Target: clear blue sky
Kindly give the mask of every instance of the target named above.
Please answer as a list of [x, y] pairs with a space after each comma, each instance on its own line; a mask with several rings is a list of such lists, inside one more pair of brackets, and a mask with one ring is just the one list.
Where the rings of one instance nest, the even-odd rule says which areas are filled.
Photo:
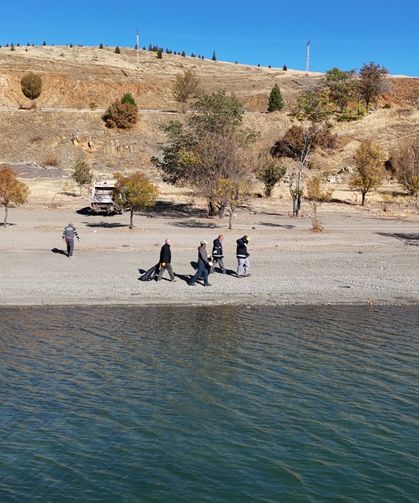
[[304, 69], [306, 41], [311, 40], [311, 70], [324, 71], [334, 66], [344, 69], [359, 69], [365, 62], [374, 61], [388, 68], [391, 73], [419, 76], [419, 0], [349, 0], [344, 2], [337, 0], [268, 0], [182, 1], [122, 0], [118, 1], [100, 0], [41, 0], [37, 2], [26, 0], [14, 1], [2, 0], [0, 15], [0, 43], [41, 44], [44, 39], [48, 44], [63, 45], [70, 43], [88, 45], [134, 46], [137, 26], [140, 32], [140, 45], [156, 44], [178, 51], [194, 52], [210, 57], [215, 49], [218, 59], [243, 63], [279, 66], [286, 64], [291, 68]]

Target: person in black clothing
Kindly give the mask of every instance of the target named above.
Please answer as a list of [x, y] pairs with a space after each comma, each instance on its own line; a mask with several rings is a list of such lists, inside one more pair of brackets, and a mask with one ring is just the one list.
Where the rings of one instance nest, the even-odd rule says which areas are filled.
[[165, 270], [167, 270], [169, 274], [170, 278], [172, 282], [176, 281], [175, 276], [172, 269], [171, 262], [171, 249], [170, 247], [172, 243], [171, 239], [166, 239], [165, 244], [161, 247], [159, 264], [160, 266], [160, 270], [156, 279], [160, 281]]
[[65, 240], [67, 249], [67, 255], [69, 258], [73, 256], [74, 244], [74, 238], [76, 237], [79, 242], [79, 235], [76, 229], [71, 222], [64, 228], [62, 235], [62, 239]]
[[245, 235], [236, 241], [237, 245], [236, 256], [238, 261], [237, 276], [240, 277], [245, 277], [250, 276], [250, 263], [249, 254], [247, 250], [247, 246], [249, 239], [247, 235]]
[[214, 269], [216, 264], [218, 264], [223, 274], [226, 274], [226, 270], [224, 266], [223, 259], [224, 255], [223, 254], [223, 249], [222, 242], [224, 238], [224, 237], [221, 233], [213, 242], [213, 247], [212, 254], [213, 262], [213, 266], [211, 269], [212, 272]]
[[204, 281], [204, 286], [212, 286], [208, 282], [209, 269], [211, 265], [207, 255], [206, 246], [206, 241], [202, 240], [198, 249], [198, 268], [195, 274], [190, 281], [190, 286], [195, 286], [196, 281], [203, 275]]

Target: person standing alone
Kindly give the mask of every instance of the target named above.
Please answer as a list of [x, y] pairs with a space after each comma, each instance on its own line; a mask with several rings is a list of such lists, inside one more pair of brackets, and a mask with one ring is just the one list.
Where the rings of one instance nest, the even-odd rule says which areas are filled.
[[238, 262], [237, 277], [245, 277], [250, 276], [250, 263], [249, 254], [247, 250], [247, 247], [249, 239], [247, 235], [245, 235], [236, 241], [237, 245], [237, 249], [236, 254]]
[[156, 279], [159, 282], [162, 278], [163, 274], [166, 269], [169, 274], [170, 278], [172, 282], [176, 281], [175, 276], [172, 269], [171, 262], [171, 248], [172, 241], [166, 238], [165, 243], [161, 248], [159, 266], [160, 264], [160, 270]]
[[214, 269], [216, 264], [218, 264], [223, 274], [226, 274], [226, 270], [224, 266], [223, 259], [224, 255], [223, 254], [223, 249], [222, 242], [224, 238], [224, 237], [221, 233], [213, 242], [213, 248], [212, 252], [213, 264], [212, 270]]
[[63, 229], [62, 239], [65, 240], [67, 249], [67, 255], [69, 258], [73, 256], [74, 246], [74, 238], [76, 237], [79, 242], [79, 235], [76, 229], [71, 222]]

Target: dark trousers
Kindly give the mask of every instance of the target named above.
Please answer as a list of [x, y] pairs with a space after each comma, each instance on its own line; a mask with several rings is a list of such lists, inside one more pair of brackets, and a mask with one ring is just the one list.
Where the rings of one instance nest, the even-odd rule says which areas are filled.
[[192, 279], [191, 278], [190, 284], [194, 284], [202, 275], [204, 279], [204, 285], [208, 285], [208, 276], [209, 272], [207, 267], [205, 263], [201, 261], [198, 261], [198, 268], [195, 274]]
[[167, 270], [169, 274], [171, 280], [173, 281], [175, 278], [172, 268], [171, 264], [170, 263], [166, 263], [164, 267], [162, 266], [160, 266], [160, 270], [158, 274], [157, 280], [160, 281], [165, 270]]
[[74, 245], [74, 239], [65, 239], [66, 244], [67, 248], [67, 256], [70, 257], [73, 255]]

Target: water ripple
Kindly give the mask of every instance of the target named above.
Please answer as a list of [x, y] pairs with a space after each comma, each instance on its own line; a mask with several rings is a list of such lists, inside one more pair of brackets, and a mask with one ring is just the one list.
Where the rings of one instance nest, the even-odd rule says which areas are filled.
[[164, 306], [156, 308], [66, 308], [0, 309], [0, 502], [150, 501], [261, 502], [338, 501], [417, 502], [419, 426], [418, 308], [414, 307], [248, 307], [184, 308]]

